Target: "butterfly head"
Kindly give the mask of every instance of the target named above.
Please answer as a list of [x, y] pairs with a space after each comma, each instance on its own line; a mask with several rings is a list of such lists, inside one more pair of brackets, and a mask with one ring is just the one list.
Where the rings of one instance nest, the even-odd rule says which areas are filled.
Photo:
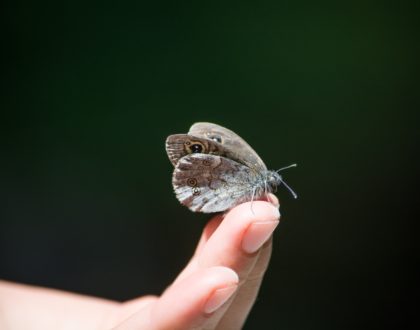
[[297, 194], [289, 187], [278, 172], [292, 167], [296, 167], [297, 165], [298, 164], [293, 164], [286, 167], [284, 167], [276, 171], [269, 171], [267, 177], [267, 182], [272, 190], [272, 191], [276, 191], [276, 188], [281, 184], [283, 184], [290, 192], [293, 196], [295, 198], [297, 198]]
[[266, 179], [266, 182], [270, 188], [270, 191], [274, 192], [276, 191], [278, 186], [283, 182], [281, 175], [279, 173], [272, 171], [268, 171]]

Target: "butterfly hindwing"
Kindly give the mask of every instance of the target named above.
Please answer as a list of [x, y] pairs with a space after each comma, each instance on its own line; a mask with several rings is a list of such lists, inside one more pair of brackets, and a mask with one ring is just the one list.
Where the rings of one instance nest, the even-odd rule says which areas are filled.
[[206, 213], [223, 211], [232, 207], [246, 200], [250, 200], [258, 179], [252, 169], [233, 160], [216, 155], [204, 154], [192, 154], [180, 158], [175, 168], [172, 181], [176, 196], [180, 202], [188, 207], [193, 211]]

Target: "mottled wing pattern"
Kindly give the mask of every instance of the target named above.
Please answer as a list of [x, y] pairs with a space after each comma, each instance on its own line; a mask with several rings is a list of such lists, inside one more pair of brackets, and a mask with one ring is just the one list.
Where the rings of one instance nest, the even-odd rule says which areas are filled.
[[258, 176], [253, 170], [233, 160], [215, 155], [201, 154], [192, 154], [181, 158], [178, 162], [175, 168], [172, 181], [176, 196], [181, 203], [195, 212], [202, 212], [207, 213], [224, 211], [244, 201], [250, 200], [254, 189], [258, 188]]
[[189, 154], [195, 153], [212, 154], [229, 157], [229, 151], [223, 146], [213, 141], [206, 138], [198, 137], [187, 134], [175, 134], [167, 137], [165, 145], [167, 154], [171, 162], [175, 166], [179, 159]]
[[223, 146], [228, 152], [227, 157], [258, 171], [263, 171], [268, 169], [262, 160], [249, 144], [238, 135], [232, 131], [226, 128], [216, 124], [205, 122], [199, 122], [192, 125], [188, 133], [193, 136], [204, 138], [214, 141]]

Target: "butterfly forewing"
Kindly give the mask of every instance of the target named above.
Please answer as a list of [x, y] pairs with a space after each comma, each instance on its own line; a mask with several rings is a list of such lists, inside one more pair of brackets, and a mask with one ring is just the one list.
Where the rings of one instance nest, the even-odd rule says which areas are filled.
[[167, 154], [171, 162], [174, 166], [178, 163], [179, 159], [187, 155], [195, 153], [209, 154], [213, 154], [223, 156], [229, 158], [231, 152], [222, 145], [209, 139], [195, 136], [187, 134], [175, 134], [167, 137], [166, 143], [166, 148]]
[[229, 158], [234, 160], [258, 171], [262, 171], [267, 169], [266, 166], [262, 160], [249, 144], [234, 132], [224, 127], [212, 123], [200, 122], [192, 125], [188, 134], [193, 136], [205, 138], [215, 142], [223, 146], [227, 150], [229, 151]]

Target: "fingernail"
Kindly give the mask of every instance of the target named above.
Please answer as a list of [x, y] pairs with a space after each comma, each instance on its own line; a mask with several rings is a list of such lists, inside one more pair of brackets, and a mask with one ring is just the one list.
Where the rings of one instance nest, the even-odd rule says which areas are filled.
[[245, 252], [250, 253], [254, 253], [260, 249], [262, 245], [266, 242], [273, 232], [279, 223], [278, 219], [273, 221], [254, 222], [250, 225], [247, 230], [242, 241], [242, 248]]
[[237, 285], [230, 285], [230, 286], [215, 290], [206, 303], [204, 308], [204, 312], [208, 314], [212, 313], [221, 307], [232, 295], [236, 290], [237, 289]]
[[274, 195], [270, 193], [270, 194], [267, 195], [267, 198], [270, 203], [274, 206], [278, 208], [280, 207], [280, 204], [278, 198]]

